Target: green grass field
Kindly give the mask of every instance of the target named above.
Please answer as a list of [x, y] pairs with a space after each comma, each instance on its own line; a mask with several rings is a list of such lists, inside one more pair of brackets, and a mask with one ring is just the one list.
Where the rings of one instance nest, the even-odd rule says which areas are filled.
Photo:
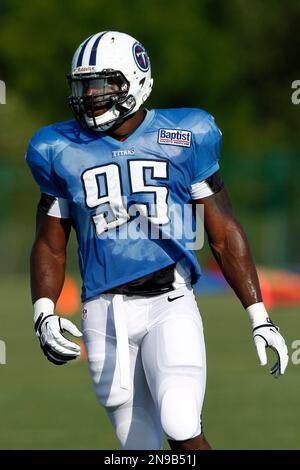
[[[46, 360], [41, 352], [33, 331], [32, 315], [29, 293], [28, 278], [1, 279], [0, 290], [1, 306], [0, 339], [6, 342], [7, 365], [0, 365], [0, 449], [115, 449], [119, 448], [109, 421], [95, 400], [86, 364], [80, 361], [63, 367], [55, 367]], [[231, 294], [214, 297], [203, 296], [199, 301], [206, 332], [208, 375], [206, 397], [204, 405], [204, 419], [205, 433], [215, 449], [300, 449], [299, 435], [300, 407], [299, 381], [300, 366], [290, 363], [285, 377], [277, 381], [270, 376], [267, 369], [259, 366], [252, 341], [248, 319], [237, 301]], [[300, 308], [275, 309], [271, 317], [279, 324], [290, 349], [293, 341], [300, 338]], [[271, 366], [275, 357], [270, 352], [269, 357]], [[78, 315], [74, 320], [79, 327], [80, 321]]]

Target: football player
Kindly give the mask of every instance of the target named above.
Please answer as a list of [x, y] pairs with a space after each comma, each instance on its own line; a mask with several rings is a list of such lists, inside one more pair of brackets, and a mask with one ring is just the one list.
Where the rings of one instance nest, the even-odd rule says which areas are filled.
[[68, 78], [71, 90], [70, 105], [76, 119], [54, 124], [38, 130], [29, 143], [27, 161], [41, 192], [37, 213], [37, 229], [31, 256], [31, 282], [35, 329], [43, 352], [50, 361], [58, 365], [65, 364], [80, 355], [79, 345], [63, 337], [64, 331], [78, 337], [82, 334], [71, 322], [55, 314], [55, 306], [64, 282], [67, 243], [72, 226], [76, 230], [80, 268], [83, 282], [82, 295], [83, 306], [82, 327], [89, 368], [98, 400], [106, 409], [123, 449], [160, 449], [164, 432], [172, 449], [190, 450], [211, 449], [204, 435], [200, 417], [205, 390], [206, 364], [202, 323], [192, 288], [200, 276], [200, 269], [194, 252], [188, 244], [189, 237], [184, 230], [190, 215], [195, 216], [191, 203], [204, 206], [204, 223], [211, 249], [226, 279], [237, 295], [250, 318], [254, 341], [261, 365], [267, 364], [266, 347], [273, 349], [277, 355], [277, 361], [270, 373], [277, 378], [284, 373], [288, 362], [288, 352], [283, 338], [270, 319], [262, 301], [258, 278], [244, 231], [234, 215], [231, 203], [219, 170], [221, 133], [211, 115], [200, 109], [144, 109], [144, 103], [150, 94], [153, 84], [149, 58], [144, 46], [131, 36], [119, 32], [109, 31], [95, 34], [86, 39], [76, 50]]

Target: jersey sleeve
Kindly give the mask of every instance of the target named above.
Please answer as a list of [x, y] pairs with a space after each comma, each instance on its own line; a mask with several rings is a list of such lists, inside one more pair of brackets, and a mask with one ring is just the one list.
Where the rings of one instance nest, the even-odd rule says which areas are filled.
[[192, 178], [191, 185], [204, 181], [219, 170], [219, 162], [221, 146], [222, 134], [215, 122], [213, 116], [207, 115], [203, 121], [198, 124], [193, 134], [193, 151], [192, 174]]
[[38, 185], [40, 189], [41, 193], [50, 194], [48, 195], [59, 197], [64, 197], [63, 192], [57, 177], [54, 172], [52, 166], [52, 162], [46, 158], [30, 143], [27, 150], [26, 157], [26, 161], [30, 169], [34, 179]]
[[[40, 191], [42, 194], [41, 200], [44, 201], [47, 195], [49, 200], [51, 197], [51, 203], [47, 209], [47, 212], [43, 211], [42, 212], [54, 217], [65, 218], [69, 218], [69, 208], [68, 201], [65, 195], [58, 178], [53, 169], [51, 160], [49, 159], [40, 152], [30, 143], [29, 144], [26, 155], [26, 161], [30, 169], [34, 179], [39, 187]], [[42, 207], [41, 202], [38, 207], [38, 208]]]

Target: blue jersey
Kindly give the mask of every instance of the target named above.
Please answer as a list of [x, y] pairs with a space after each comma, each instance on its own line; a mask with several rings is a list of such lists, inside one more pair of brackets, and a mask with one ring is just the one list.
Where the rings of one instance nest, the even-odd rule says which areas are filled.
[[200, 268], [195, 254], [189, 243], [190, 236], [182, 226], [190, 219], [194, 230], [194, 221], [190, 203], [197, 193], [192, 191], [196, 184], [205, 180], [219, 169], [221, 134], [211, 115], [199, 109], [161, 109], [147, 111], [145, 119], [136, 130], [123, 141], [119, 141], [104, 133], [97, 133], [84, 130], [75, 120], [57, 123], [41, 129], [34, 135], [29, 144], [27, 154], [27, 162], [42, 193], [53, 196], [68, 205], [68, 213], [63, 213], [61, 217], [70, 217], [77, 234], [79, 261], [83, 283], [82, 298], [87, 300], [111, 289], [147, 275], [184, 259], [191, 273], [193, 284], [200, 278]]

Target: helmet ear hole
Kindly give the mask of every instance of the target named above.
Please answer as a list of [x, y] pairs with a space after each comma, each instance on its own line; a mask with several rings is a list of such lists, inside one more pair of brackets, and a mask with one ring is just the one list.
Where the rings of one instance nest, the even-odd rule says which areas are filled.
[[143, 86], [145, 82], [146, 78], [145, 77], [141, 79], [139, 83], [140, 87], [144, 87]]

